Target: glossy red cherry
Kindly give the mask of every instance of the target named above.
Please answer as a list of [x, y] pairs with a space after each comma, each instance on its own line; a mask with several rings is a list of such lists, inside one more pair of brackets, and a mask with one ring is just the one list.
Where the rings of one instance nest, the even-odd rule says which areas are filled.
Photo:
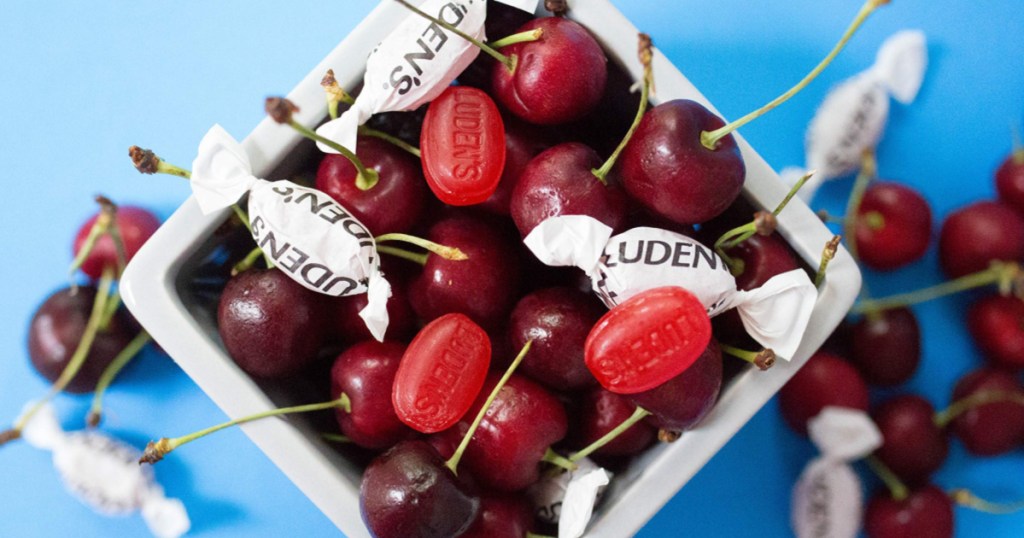
[[[125, 249], [126, 262], [132, 259], [145, 242], [160, 227], [160, 221], [154, 214], [143, 208], [131, 206], [122, 206], [117, 209], [116, 223]], [[91, 252], [81, 265], [81, 269], [85, 274], [94, 279], [98, 279], [102, 274], [104, 267], [116, 268], [118, 265], [117, 252], [114, 242], [108, 235], [104, 234], [98, 238]], [[99, 215], [95, 215], [85, 222], [79, 229], [74, 240], [73, 252], [76, 256], [84, 244]]]
[[939, 254], [941, 265], [948, 276], [955, 278], [986, 269], [993, 260], [1018, 261], [1024, 258], [1024, 216], [1002, 203], [994, 201], [980, 201], [957, 210], [948, 216], [942, 226], [940, 237]]
[[444, 203], [457, 206], [478, 204], [489, 198], [496, 190], [504, 168], [506, 146], [504, 125], [497, 107], [488, 95], [481, 90], [466, 86], [451, 86], [430, 103], [422, 128], [420, 146], [424, 176], [432, 192]]
[[879, 491], [871, 499], [866, 510], [864, 527], [868, 538], [951, 538], [954, 533], [954, 514], [952, 501], [942, 490], [933, 485], [928, 485], [912, 490], [905, 500], [896, 500], [886, 491]]
[[871, 413], [872, 418], [883, 436], [883, 444], [873, 454], [906, 483], [913, 485], [926, 483], [930, 476], [943, 465], [948, 453], [948, 440], [945, 433], [935, 421], [935, 410], [928, 401], [916, 395], [906, 394], [889, 399]]
[[365, 190], [356, 184], [357, 170], [346, 157], [336, 154], [326, 154], [320, 164], [316, 176], [316, 188], [327, 194], [344, 207], [374, 235], [398, 232], [407, 232], [415, 226], [423, 212], [427, 192], [419, 162], [411, 155], [391, 143], [375, 137], [360, 136], [357, 141], [357, 154], [365, 167], [377, 171], [379, 179], [376, 184]]
[[331, 369], [332, 398], [339, 398], [343, 393], [349, 397], [351, 411], [336, 410], [336, 418], [342, 433], [358, 446], [371, 449], [385, 449], [412, 435], [413, 431], [399, 420], [391, 401], [391, 390], [405, 347], [398, 343], [369, 340], [354, 345], [337, 357]]
[[535, 124], [550, 125], [568, 122], [579, 118], [593, 110], [603, 94], [607, 77], [607, 60], [601, 47], [585, 28], [573, 21], [559, 17], [546, 17], [532, 20], [518, 29], [515, 33], [541, 29], [543, 33], [539, 40], [510, 45], [501, 49], [502, 54], [517, 57], [517, 64], [512, 72], [503, 64], [495, 61], [492, 72], [493, 93], [500, 103], [518, 117]]
[[696, 361], [706, 349], [711, 338], [711, 324], [704, 307], [694, 295], [680, 287], [662, 287], [644, 291], [619, 304], [604, 315], [592, 329], [585, 344], [585, 360], [588, 368], [601, 385], [613, 392], [621, 394], [632, 394], [652, 389], [680, 374]]
[[[596, 386], [584, 395], [579, 410], [576, 437], [573, 447], [581, 449], [590, 445], [619, 426], [633, 414], [637, 406], [629, 397], [609, 392]], [[636, 454], [649, 446], [655, 439], [657, 433], [655, 428], [646, 422], [642, 421], [633, 425], [596, 451], [594, 455], [618, 456]]]
[[1024, 213], [1024, 149], [1018, 148], [1000, 165], [995, 174], [995, 182], [1000, 201], [1014, 208], [1020, 212]]
[[919, 192], [905, 185], [886, 181], [878, 181], [870, 184], [858, 209], [855, 236], [857, 253], [861, 261], [872, 268], [880, 270], [892, 270], [909, 264], [923, 256], [931, 240], [931, 211], [928, 203]]
[[725, 252], [735, 261], [739, 261], [740, 274], [736, 275], [737, 288], [743, 290], [750, 290], [763, 286], [771, 277], [800, 268], [800, 263], [791, 249], [781, 237], [776, 234], [766, 236], [755, 235]]
[[487, 373], [491, 356], [491, 344], [487, 333], [465, 315], [454, 313], [441, 316], [422, 328], [406, 349], [392, 388], [392, 404], [402, 422], [423, 433], [433, 433], [449, 428], [461, 418], [477, 398]]
[[974, 302], [968, 312], [967, 319], [968, 329], [975, 343], [982, 351], [987, 359], [994, 365], [1014, 370], [1024, 369], [1024, 302], [1014, 297], [1006, 297], [999, 295], [991, 295]]
[[913, 312], [907, 308], [893, 308], [864, 316], [853, 325], [850, 340], [850, 360], [860, 371], [868, 383], [881, 386], [889, 386], [898, 385], [907, 381], [914, 375], [920, 361], [921, 351], [921, 337], [919, 325]]
[[705, 349], [691, 366], [667, 382], [650, 390], [628, 396], [631, 401], [652, 413], [651, 422], [659, 428], [674, 432], [682, 432], [699, 423], [713, 407], [721, 388], [723, 372], [723, 363], [720, 349], [717, 343], [712, 339]]
[[664, 217], [682, 224], [697, 224], [709, 220], [723, 212], [738, 196], [744, 183], [745, 167], [735, 140], [731, 134], [722, 138], [714, 150], [703, 147], [700, 133], [717, 129], [725, 125], [723, 120], [698, 103], [687, 100], [673, 100], [661, 104], [648, 111], [620, 159], [620, 174], [624, 188], [647, 208]]
[[[987, 403], [969, 408], [954, 418], [951, 424], [952, 432], [959, 438], [970, 453], [981, 456], [993, 456], [1005, 453], [1015, 449], [1024, 441], [1024, 406], [1018, 401], [1004, 401]], [[1015, 394], [1024, 399], [1024, 386], [1011, 374], [994, 368], [983, 368], [974, 371], [960, 379], [955, 386], [952, 397], [953, 402], [959, 402], [984, 392]]]
[[779, 392], [779, 400], [780, 410], [787, 424], [796, 432], [807, 435], [807, 421], [816, 416], [826, 406], [842, 407], [868, 411], [869, 398], [867, 385], [857, 370], [850, 364], [838, 356], [824, 351], [819, 351], [813, 355]]
[[525, 538], [530, 531], [534, 519], [532, 507], [524, 498], [518, 495], [510, 494], [485, 493], [481, 497], [480, 508], [476, 519], [471, 527], [458, 538]]

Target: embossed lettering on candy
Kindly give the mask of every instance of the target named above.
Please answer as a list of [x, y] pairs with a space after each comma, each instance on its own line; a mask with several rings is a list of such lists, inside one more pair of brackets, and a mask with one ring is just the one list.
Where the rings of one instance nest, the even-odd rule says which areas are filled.
[[654, 388], [680, 374], [695, 362], [708, 345], [711, 337], [711, 323], [703, 305], [694, 295], [680, 287], [659, 287], [642, 292], [613, 308], [601, 318], [591, 331], [585, 343], [585, 361], [592, 374], [607, 390], [621, 394], [633, 394]]
[[496, 189], [504, 168], [506, 147], [504, 126], [497, 106], [489, 96], [479, 89], [463, 86], [451, 86], [430, 104], [424, 119], [420, 142], [424, 174], [430, 188], [441, 201], [451, 205], [471, 205], [486, 201]]
[[469, 409], [483, 386], [490, 363], [491, 343], [485, 331], [465, 315], [455, 313], [442, 316], [425, 326], [410, 343], [402, 359], [393, 385], [392, 402], [399, 419], [412, 428], [423, 433], [434, 433], [448, 428], [456, 423]]

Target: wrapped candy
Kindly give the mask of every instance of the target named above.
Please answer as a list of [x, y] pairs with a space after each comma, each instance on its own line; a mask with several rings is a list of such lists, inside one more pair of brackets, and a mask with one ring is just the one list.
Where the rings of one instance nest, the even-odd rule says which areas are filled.
[[808, 422], [808, 433], [822, 455], [808, 463], [793, 490], [791, 520], [797, 538], [855, 538], [859, 533], [863, 502], [861, 483], [849, 462], [866, 456], [882, 445], [882, 435], [867, 414], [859, 410], [829, 406]]
[[750, 291], [737, 290], [735, 279], [722, 259], [711, 249], [684, 235], [656, 228], [639, 227], [612, 237], [612, 229], [592, 217], [580, 215], [550, 217], [541, 222], [523, 241], [540, 261], [550, 266], [574, 266], [583, 269], [591, 279], [593, 289], [609, 309], [645, 290], [666, 286], [681, 286], [698, 298], [712, 317], [735, 306], [748, 333], [759, 343], [787, 360], [793, 357], [809, 321], [817, 295], [817, 289], [802, 270], [793, 270], [773, 277], [761, 287]]
[[216, 124], [202, 139], [193, 167], [191, 178], [192, 189], [201, 210], [207, 214], [228, 207], [249, 193], [248, 207], [252, 236], [256, 243], [281, 271], [308, 289], [331, 296], [344, 296], [368, 293], [368, 304], [359, 314], [375, 338], [382, 340], [388, 324], [386, 302], [391, 293], [390, 286], [381, 271], [375, 241], [365, 226], [329, 196], [315, 189], [301, 186], [286, 180], [270, 182], [253, 176], [250, 162], [243, 147], [220, 126]]
[[576, 470], [545, 477], [528, 489], [527, 494], [535, 508], [537, 517], [546, 523], [557, 524], [559, 529], [558, 538], [577, 538], [582, 536], [591, 518], [595, 504], [613, 476], [610, 472], [598, 466], [589, 459], [583, 458], [579, 462]]
[[[35, 413], [22, 430], [22, 437], [33, 447], [52, 452], [54, 465], [63, 482], [70, 493], [99, 513], [110, 516], [126, 516], [139, 511], [153, 535], [159, 538], [178, 538], [190, 529], [190, 521], [181, 500], [165, 498], [163, 489], [155, 480], [151, 467], [143, 467], [138, 464], [142, 452], [122, 442], [95, 431], [63, 432], [51, 404], [45, 404]], [[25, 411], [33, 407], [29, 404]]]
[[[882, 135], [889, 113], [890, 97], [907, 105], [914, 100], [921, 86], [927, 63], [927, 49], [925, 35], [919, 30], [904, 30], [889, 37], [880, 48], [874, 65], [834, 87], [822, 103], [808, 127], [806, 139], [806, 168], [817, 171], [801, 189], [800, 196], [809, 201], [822, 182], [849, 174], [859, 168], [863, 153], [876, 147]], [[795, 184], [806, 172], [797, 168], [786, 168], [781, 174], [785, 182]]]
[[[358, 129], [373, 115], [380, 112], [413, 110], [437, 97], [471, 64], [480, 52], [479, 47], [443, 28], [436, 23], [411, 13], [371, 52], [367, 59], [363, 88], [352, 107], [337, 118], [317, 128], [317, 134], [334, 141], [347, 148], [355, 149]], [[447, 23], [479, 41], [485, 41], [486, 0], [428, 0], [419, 7], [422, 11]], [[499, 0], [500, 2], [532, 13], [537, 5], [537, 0]], [[333, 153], [337, 151], [322, 143], [317, 144], [322, 152]]]

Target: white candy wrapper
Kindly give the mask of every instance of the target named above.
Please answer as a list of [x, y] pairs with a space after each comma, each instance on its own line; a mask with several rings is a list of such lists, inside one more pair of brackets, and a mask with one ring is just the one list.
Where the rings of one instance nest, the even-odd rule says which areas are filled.
[[853, 538], [858, 535], [862, 513], [863, 495], [860, 481], [848, 462], [865, 457], [882, 444], [882, 436], [867, 414], [859, 410], [834, 407], [827, 407], [808, 422], [808, 429], [812, 440], [821, 452], [821, 456], [811, 461], [805, 468], [793, 490], [791, 520], [797, 538]]
[[527, 495], [534, 507], [536, 516], [545, 523], [558, 524], [559, 530], [558, 538], [577, 538], [582, 536], [592, 515], [594, 507], [613, 475], [586, 457], [577, 463], [578, 469], [543, 478], [527, 490]]
[[190, 529], [190, 521], [181, 500], [165, 498], [163, 489], [155, 481], [151, 467], [138, 465], [142, 452], [120, 441], [95, 431], [63, 432], [51, 404], [45, 404], [23, 428], [22, 437], [33, 447], [52, 452], [54, 465], [69, 492], [99, 513], [109, 516], [126, 516], [139, 511], [153, 535], [159, 538], [179, 538]]
[[803, 270], [795, 270], [775, 276], [758, 289], [747, 291], [737, 290], [735, 279], [722, 259], [711, 249], [684, 235], [661, 229], [645, 227], [631, 229], [613, 237], [612, 229], [592, 217], [581, 215], [549, 217], [533, 229], [523, 241], [540, 261], [551, 266], [574, 266], [583, 269], [592, 280], [593, 289], [609, 309], [645, 290], [666, 286], [679, 286], [693, 293], [707, 309], [708, 315], [712, 317], [735, 306], [747, 331], [756, 341], [786, 360], [790, 359], [798, 347], [811, 315], [818, 291]]
[[192, 190], [201, 209], [205, 214], [220, 210], [238, 201], [245, 193], [249, 194], [248, 209], [253, 240], [274, 262], [275, 266], [304, 287], [330, 296], [345, 296], [368, 293], [368, 305], [359, 313], [373, 336], [382, 341], [388, 324], [386, 302], [391, 293], [390, 286], [381, 272], [374, 238], [365, 227], [343, 207], [323, 192], [284, 180], [272, 182], [254, 177], [245, 149], [219, 125], [215, 125], [201, 141], [191, 176]]
[[[805, 147], [807, 169], [817, 170], [800, 191], [800, 197], [809, 201], [822, 182], [852, 173], [860, 167], [862, 156], [865, 150], [872, 150], [877, 146], [886, 125], [890, 104], [890, 96], [906, 105], [914, 100], [921, 86], [928, 61], [925, 35], [919, 30], [904, 30], [889, 37], [880, 48], [874, 65], [834, 87], [819, 107], [808, 128]], [[788, 169], [782, 172], [783, 179], [792, 185], [804, 175], [804, 170]]]

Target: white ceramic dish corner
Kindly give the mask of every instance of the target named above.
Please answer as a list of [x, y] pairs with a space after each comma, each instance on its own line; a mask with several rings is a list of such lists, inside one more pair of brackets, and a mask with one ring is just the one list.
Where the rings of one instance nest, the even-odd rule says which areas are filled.
[[[293, 402], [279, 387], [258, 384], [235, 366], [222, 347], [215, 326], [215, 303], [195, 289], [203, 261], [218, 250], [214, 233], [230, 212], [204, 216], [190, 197], [134, 258], [120, 283], [125, 302], [136, 317], [191, 378], [233, 419]], [[782, 386], [834, 330], [856, 298], [862, 276], [849, 254], [842, 248], [830, 266], [801, 347], [791, 362], [781, 362], [768, 372], [747, 370], [727, 384], [716, 407], [698, 428], [688, 432], [675, 443], [656, 446], [632, 463], [613, 483], [587, 531], [586, 537], [620, 538], [636, 533]], [[359, 516], [358, 497], [361, 468], [324, 444], [315, 430], [300, 420], [254, 422], [243, 427], [248, 437], [350, 538], [369, 536]], [[364, 58], [404, 15], [402, 6], [385, 0], [288, 94], [301, 110], [297, 120], [311, 126], [327, 115], [319, 78], [330, 67], [344, 87], [355, 87], [361, 80], [363, 67], [343, 59]], [[596, 35], [611, 57], [639, 78], [639, 68], [634, 65], [636, 28], [607, 0], [580, 0], [572, 4], [571, 16]], [[293, 131], [265, 119], [243, 142], [258, 177], [274, 177], [299, 158], [293, 152], [301, 139]], [[816, 267], [824, 244], [832, 236], [808, 207], [797, 199], [779, 217], [779, 231], [809, 266]], [[741, 137], [739, 142], [747, 167], [745, 195], [760, 207], [773, 207], [788, 191], [771, 168]], [[682, 98], [694, 99], [715, 110], [691, 83], [661, 54], [656, 52], [654, 67], [658, 80], [657, 101]]]

